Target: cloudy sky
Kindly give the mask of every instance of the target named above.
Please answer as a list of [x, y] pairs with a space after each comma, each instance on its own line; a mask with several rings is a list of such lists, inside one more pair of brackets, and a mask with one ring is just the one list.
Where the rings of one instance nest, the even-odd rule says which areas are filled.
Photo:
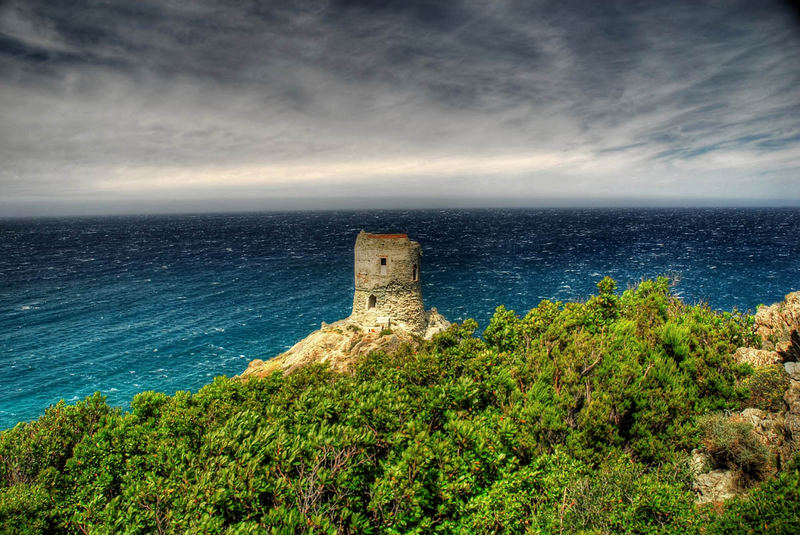
[[800, 15], [791, 3], [770, 0], [714, 1], [361, 0], [228, 2], [169, 0], [13, 0], [0, 3], [0, 215], [302, 208], [532, 205], [800, 205]]

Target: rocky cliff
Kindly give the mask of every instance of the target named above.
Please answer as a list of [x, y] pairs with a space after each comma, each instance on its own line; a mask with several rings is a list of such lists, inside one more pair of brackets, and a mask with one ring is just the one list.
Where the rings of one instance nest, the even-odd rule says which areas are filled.
[[371, 324], [366, 324], [352, 317], [329, 324], [325, 324], [285, 352], [267, 361], [258, 359], [251, 361], [242, 377], [254, 376], [261, 377], [276, 371], [290, 372], [309, 363], [328, 362], [335, 371], [346, 371], [357, 358], [374, 351], [392, 352], [405, 343], [417, 345], [424, 339], [429, 339], [448, 328], [451, 324], [434, 308], [424, 314], [427, 322], [423, 335], [419, 336], [418, 331], [406, 329], [401, 325], [394, 325], [387, 329], [380, 329]]
[[[762, 343], [760, 348], [745, 347], [739, 348], [734, 355], [737, 362], [750, 364], [757, 372], [752, 376], [768, 378], [769, 387], [784, 394], [768, 406], [749, 407], [740, 412], [728, 416], [729, 422], [749, 424], [758, 440], [768, 449], [771, 455], [771, 470], [776, 471], [800, 450], [800, 291], [786, 295], [783, 302], [759, 308], [755, 316], [755, 330], [761, 337]], [[738, 480], [736, 472], [728, 467], [715, 466], [711, 454], [697, 449], [693, 454], [692, 465], [695, 472], [695, 490], [698, 495], [698, 502], [720, 501], [742, 493], [744, 489]]]

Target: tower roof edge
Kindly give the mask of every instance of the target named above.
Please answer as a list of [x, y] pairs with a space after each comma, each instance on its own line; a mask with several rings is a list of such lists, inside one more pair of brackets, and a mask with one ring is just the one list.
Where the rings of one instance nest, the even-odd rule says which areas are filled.
[[408, 235], [403, 233], [391, 234], [381, 234], [367, 233], [362, 231], [365, 238], [374, 239], [408, 239]]

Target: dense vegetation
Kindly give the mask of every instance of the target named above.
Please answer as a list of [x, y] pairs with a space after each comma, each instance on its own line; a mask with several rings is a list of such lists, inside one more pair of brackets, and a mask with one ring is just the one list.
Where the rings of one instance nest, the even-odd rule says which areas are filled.
[[319, 364], [289, 375], [247, 381], [219, 378], [195, 394], [179, 392], [172, 396], [148, 392], [136, 396], [128, 413], [109, 407], [99, 394], [73, 406], [58, 403], [37, 421], [17, 426], [0, 434], [0, 531], [15, 533], [305, 533], [798, 533], [800, 471], [797, 461], [751, 491], [752, 499], [729, 502], [722, 507], [695, 506], [687, 459], [689, 450], [700, 445], [712, 413], [736, 408], [752, 397], [752, 369], [734, 364], [730, 355], [737, 346], [754, 343], [751, 317], [685, 305], [670, 295], [667, 280], [646, 281], [618, 296], [613, 280], [603, 279], [597, 295], [582, 303], [542, 302], [522, 318], [500, 306], [481, 338], [475, 337], [476, 323], [470, 319], [417, 348], [366, 357], [350, 374], [335, 374]]

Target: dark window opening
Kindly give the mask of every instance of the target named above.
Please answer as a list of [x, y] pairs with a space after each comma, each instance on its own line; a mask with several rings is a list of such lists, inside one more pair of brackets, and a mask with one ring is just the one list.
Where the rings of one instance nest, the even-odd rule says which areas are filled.
[[382, 275], [386, 275], [387, 273], [387, 258], [383, 257], [384, 258], [380, 258], [380, 274]]
[[375, 295], [370, 295], [368, 301], [368, 309], [371, 309], [376, 307], [376, 303], [377, 299]]
[[412, 281], [418, 281], [418, 269], [416, 264], [415, 263], [412, 267]]

